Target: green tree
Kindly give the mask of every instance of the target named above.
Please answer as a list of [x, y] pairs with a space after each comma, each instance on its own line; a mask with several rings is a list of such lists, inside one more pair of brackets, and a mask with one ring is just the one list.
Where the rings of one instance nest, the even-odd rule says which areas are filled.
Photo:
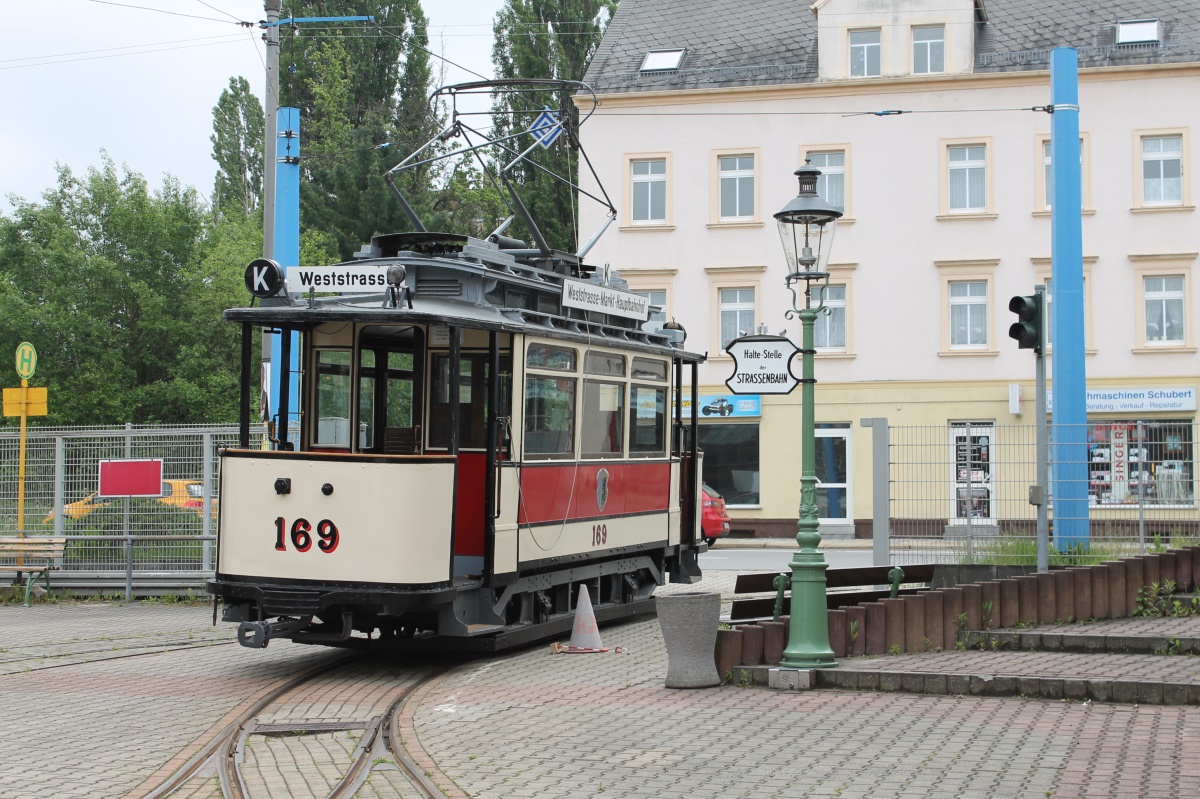
[[[306, 35], [306, 29], [290, 32], [281, 46], [281, 61], [290, 73], [281, 87], [282, 103], [301, 109], [301, 132], [304, 179], [301, 189], [301, 227], [326, 234], [339, 257], [347, 258], [373, 235], [412, 228], [382, 177], [389, 168], [436, 134], [440, 121], [427, 104], [432, 81], [426, 19], [419, 0], [399, 0], [368, 8], [352, 2], [299, 2], [289, 11], [297, 16], [334, 16], [373, 13], [376, 25], [355, 23], [322, 28], [319, 35]], [[407, 198], [423, 212], [431, 206], [430, 190], [440, 173], [425, 167], [405, 172], [399, 182]]]
[[151, 192], [142, 176], [125, 168], [120, 174], [107, 155], [81, 179], [62, 166], [56, 187], [44, 193], [41, 202], [19, 201], [11, 217], [0, 215], [0, 349], [12, 350], [20, 340], [30, 340], [39, 350], [39, 366], [33, 382], [50, 387], [50, 424], [84, 424], [221, 422], [236, 420], [237, 378], [240, 351], [237, 327], [221, 321], [223, 309], [243, 303], [242, 268], [261, 249], [261, 234], [254, 219], [231, 217], [216, 227], [196, 192], [168, 176], [159, 190]]
[[213, 157], [218, 166], [213, 192], [212, 202], [215, 215], [230, 214], [246, 215], [258, 212], [262, 194], [263, 178], [264, 111], [257, 98], [251, 93], [248, 81], [241, 77], [231, 77], [228, 88], [223, 91], [213, 111], [213, 133], [210, 137], [213, 147]]
[[[493, 61], [497, 79], [552, 79], [581, 81], [617, 4], [616, 0], [506, 0], [494, 21]], [[565, 133], [550, 150], [537, 150], [529, 157], [536, 163], [577, 183], [579, 165], [574, 135], [580, 117], [568, 91], [510, 95], [499, 100], [494, 107], [494, 130], [503, 135], [530, 125], [544, 106], [560, 110], [565, 116]], [[511, 179], [551, 247], [571, 251], [578, 245], [574, 190], [524, 162], [513, 168]]]

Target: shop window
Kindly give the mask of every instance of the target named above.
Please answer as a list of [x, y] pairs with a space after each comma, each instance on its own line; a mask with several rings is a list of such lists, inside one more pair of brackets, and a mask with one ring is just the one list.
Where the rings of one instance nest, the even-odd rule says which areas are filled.
[[716, 490], [725, 498], [727, 505], [738, 506], [760, 506], [759, 480], [760, 429], [758, 424], [725, 424], [716, 423], [698, 425], [698, 446], [704, 452], [703, 469], [704, 482]]
[[1194, 441], [1192, 423], [1182, 420], [1160, 421], [1130, 421], [1100, 421], [1090, 425], [1088, 435], [1089, 477], [1089, 495], [1093, 505], [1121, 505], [1194, 506]]

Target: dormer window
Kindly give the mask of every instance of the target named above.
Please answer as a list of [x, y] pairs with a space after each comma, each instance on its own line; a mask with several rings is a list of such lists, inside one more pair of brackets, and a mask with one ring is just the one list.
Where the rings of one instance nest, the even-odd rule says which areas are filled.
[[684, 48], [674, 49], [650, 50], [645, 56], [639, 71], [643, 73], [678, 70], [686, 51]]
[[1120, 45], [1127, 44], [1133, 44], [1156, 43], [1161, 41], [1161, 21], [1157, 19], [1142, 19], [1138, 20], [1122, 20], [1117, 22], [1116, 37], [1116, 44]]

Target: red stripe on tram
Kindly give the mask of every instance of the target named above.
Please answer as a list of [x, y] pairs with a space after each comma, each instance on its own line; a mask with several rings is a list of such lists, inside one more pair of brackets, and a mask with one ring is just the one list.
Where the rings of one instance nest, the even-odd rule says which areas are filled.
[[525, 466], [521, 471], [521, 500], [518, 517], [520, 525], [535, 524], [637, 513], [666, 512], [669, 504], [671, 465], [667, 462], [629, 463], [600, 463]]

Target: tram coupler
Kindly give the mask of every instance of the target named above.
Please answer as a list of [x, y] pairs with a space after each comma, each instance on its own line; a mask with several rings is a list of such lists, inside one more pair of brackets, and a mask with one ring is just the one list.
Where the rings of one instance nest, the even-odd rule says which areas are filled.
[[241, 622], [238, 629], [238, 643], [247, 648], [266, 648], [271, 639], [285, 637], [289, 637], [309, 626], [311, 622], [311, 616], [297, 619], [283, 617], [278, 621], [273, 622], [251, 621]]

